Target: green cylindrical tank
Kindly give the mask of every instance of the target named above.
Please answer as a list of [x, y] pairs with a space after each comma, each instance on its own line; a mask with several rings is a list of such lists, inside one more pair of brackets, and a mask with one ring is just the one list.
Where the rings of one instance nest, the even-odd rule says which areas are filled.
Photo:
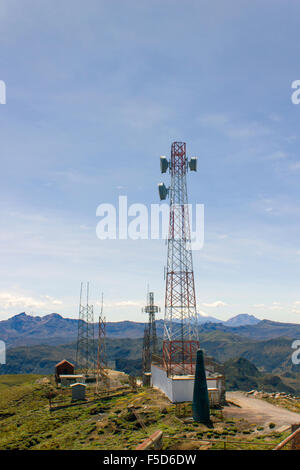
[[192, 410], [193, 408], [193, 417], [194, 421], [206, 424], [210, 424], [210, 412], [208, 391], [205, 370], [203, 353], [202, 349], [197, 351], [196, 367], [194, 384], [193, 399]]

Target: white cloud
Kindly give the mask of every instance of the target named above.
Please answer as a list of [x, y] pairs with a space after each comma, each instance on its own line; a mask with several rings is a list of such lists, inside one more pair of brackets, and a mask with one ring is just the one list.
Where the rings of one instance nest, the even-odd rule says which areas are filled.
[[206, 313], [207, 312], [201, 311], [197, 311], [198, 315], [202, 316], [203, 317], [207, 317], [210, 315]]
[[253, 307], [256, 308], [261, 308], [265, 307], [265, 304], [254, 304]]
[[271, 310], [278, 310], [282, 309], [282, 307], [280, 303], [281, 302], [273, 302], [271, 306], [268, 308]]
[[2, 308], [7, 309], [12, 307], [31, 308], [37, 308], [45, 306], [45, 302], [34, 298], [32, 297], [12, 294], [7, 292], [2, 292], [4, 293], [0, 293], [0, 304]]
[[220, 300], [219, 300], [211, 303], [203, 303], [201, 304], [205, 306], [206, 307], [223, 307], [228, 305], [224, 302]]
[[46, 295], [45, 298], [50, 301], [51, 304], [56, 305], [61, 305], [64, 303], [61, 300], [55, 299], [53, 297]]
[[30, 296], [8, 292], [0, 292], [0, 307], [5, 310], [13, 308], [17, 308], [25, 310], [25, 309], [46, 308], [51, 308], [51, 305], [62, 305], [62, 301], [53, 298], [47, 295], [43, 296], [39, 298], [35, 298]]

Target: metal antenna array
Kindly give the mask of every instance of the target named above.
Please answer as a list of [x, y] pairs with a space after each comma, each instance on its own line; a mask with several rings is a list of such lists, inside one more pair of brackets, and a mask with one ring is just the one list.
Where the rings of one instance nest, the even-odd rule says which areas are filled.
[[143, 310], [144, 312], [149, 314], [148, 321], [145, 325], [143, 344], [143, 374], [150, 372], [151, 368], [151, 364], [152, 354], [157, 354], [157, 339], [155, 319], [155, 314], [159, 311], [158, 307], [154, 305], [154, 292], [147, 292], [147, 305]]
[[103, 313], [103, 292], [102, 294], [101, 305], [101, 309], [99, 317], [98, 326], [98, 338], [97, 361], [97, 366], [96, 385], [96, 389], [98, 393], [101, 383], [105, 389], [109, 389], [109, 381], [107, 369], [107, 365], [106, 342], [106, 318]]
[[162, 182], [159, 186], [160, 199], [166, 199], [168, 194], [170, 198], [170, 208], [166, 281], [164, 329], [163, 352], [163, 362], [168, 374], [172, 375], [176, 374], [180, 375], [193, 374], [195, 369], [196, 352], [199, 346], [193, 265], [190, 245], [191, 239], [188, 206], [186, 174], [188, 170], [197, 171], [197, 158], [192, 158], [188, 161], [186, 154], [186, 144], [182, 142], [173, 142], [171, 148], [171, 158], [169, 162], [165, 156], [160, 158], [161, 173], [165, 173], [169, 169], [171, 176], [171, 184], [168, 189]]
[[94, 372], [95, 366], [95, 352], [94, 329], [94, 322], [93, 305], [89, 305], [89, 282], [87, 282], [86, 287], [86, 302], [87, 303], [83, 304], [83, 283], [81, 283], [80, 292], [79, 314], [78, 329], [77, 345], [76, 358], [76, 363], [77, 369], [86, 374]]

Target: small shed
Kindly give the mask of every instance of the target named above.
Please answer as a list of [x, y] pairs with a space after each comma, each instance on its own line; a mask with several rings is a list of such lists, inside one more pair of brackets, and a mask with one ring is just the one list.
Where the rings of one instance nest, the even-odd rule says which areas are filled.
[[72, 401], [81, 400], [85, 400], [86, 384], [78, 383], [74, 383], [76, 384], [71, 384], [70, 386], [72, 390]]
[[56, 383], [60, 382], [60, 376], [63, 375], [73, 375], [74, 373], [75, 368], [73, 364], [66, 360], [62, 360], [62, 361], [55, 365], [55, 377]]

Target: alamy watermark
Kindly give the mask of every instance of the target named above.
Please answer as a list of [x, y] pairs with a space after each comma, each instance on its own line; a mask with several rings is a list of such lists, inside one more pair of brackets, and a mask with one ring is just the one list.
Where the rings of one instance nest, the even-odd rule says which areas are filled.
[[[174, 233], [170, 235], [175, 239], [179, 239], [186, 238], [189, 249], [198, 250], [202, 249], [204, 242], [204, 204], [199, 204], [173, 205], [171, 215], [170, 212], [170, 207], [167, 203], [155, 204], [151, 204], [149, 208], [145, 204], [139, 203], [135, 203], [128, 206], [127, 196], [119, 196], [118, 203], [118, 207], [109, 203], [102, 203], [97, 208], [96, 215], [102, 219], [97, 223], [96, 231], [97, 237], [101, 240], [109, 239], [114, 240], [118, 239], [123, 240], [130, 239], [135, 240], [142, 239], [146, 240], [148, 239], [155, 240], [168, 238], [170, 216], [174, 218]], [[188, 233], [190, 230], [190, 238]]]
[[292, 349], [296, 349], [295, 350], [292, 355], [292, 363], [295, 365], [299, 365], [300, 363], [300, 340], [294, 340], [292, 344]]
[[291, 96], [291, 100], [293, 104], [297, 104], [296, 105], [300, 103], [300, 80], [294, 80], [291, 85], [291, 88], [295, 90], [292, 94]]
[[6, 104], [6, 85], [4, 81], [2, 80], [0, 80], [0, 104]]
[[0, 364], [6, 364], [6, 345], [4, 341], [0, 340]]

